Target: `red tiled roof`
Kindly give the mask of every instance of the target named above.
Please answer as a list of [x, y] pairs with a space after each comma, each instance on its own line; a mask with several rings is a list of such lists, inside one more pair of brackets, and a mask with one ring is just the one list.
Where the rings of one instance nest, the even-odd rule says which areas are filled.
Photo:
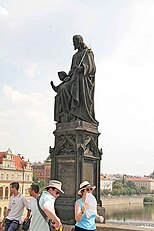
[[138, 182], [142, 182], [140, 181], [145, 182], [150, 182], [154, 181], [154, 179], [148, 178], [143, 178], [136, 177], [132, 178], [127, 178], [126, 177], [127, 181], [131, 181], [134, 182], [132, 181]]
[[7, 153], [7, 152], [0, 152], [0, 164], [2, 164], [4, 156], [5, 157]]
[[23, 170], [23, 166], [24, 167], [28, 164], [24, 161], [23, 160], [20, 156], [16, 155], [18, 156], [14, 155], [13, 154], [13, 159], [15, 162], [15, 166], [16, 170]]
[[100, 176], [101, 180], [105, 180], [104, 181], [106, 180], [107, 181], [112, 181], [110, 177], [107, 177], [102, 175]]

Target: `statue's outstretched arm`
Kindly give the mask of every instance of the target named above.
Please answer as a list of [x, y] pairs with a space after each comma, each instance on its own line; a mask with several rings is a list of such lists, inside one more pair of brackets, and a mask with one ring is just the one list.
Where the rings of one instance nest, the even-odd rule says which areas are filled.
[[54, 91], [57, 92], [58, 88], [58, 87], [55, 86], [52, 80], [50, 83]]

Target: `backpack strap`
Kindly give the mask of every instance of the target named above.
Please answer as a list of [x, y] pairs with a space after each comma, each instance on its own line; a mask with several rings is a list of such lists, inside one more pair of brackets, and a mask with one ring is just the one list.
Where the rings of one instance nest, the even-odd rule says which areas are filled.
[[47, 221], [47, 216], [43, 210], [41, 208], [39, 202], [41, 195], [37, 198], [37, 205], [40, 212], [44, 219]]
[[47, 216], [40, 206], [39, 202], [41, 195], [37, 198], [37, 205], [40, 212], [43, 217], [48, 224], [49, 228], [50, 231], [55, 231], [55, 229], [54, 229], [52, 221], [50, 219], [49, 220]]

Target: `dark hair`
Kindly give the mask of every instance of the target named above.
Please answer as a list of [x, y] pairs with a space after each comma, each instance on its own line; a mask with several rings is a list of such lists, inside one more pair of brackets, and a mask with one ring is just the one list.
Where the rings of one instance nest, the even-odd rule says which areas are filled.
[[19, 183], [17, 182], [14, 182], [10, 183], [10, 186], [15, 187], [18, 191], [19, 187]]
[[31, 185], [32, 191], [33, 189], [35, 193], [38, 193], [39, 191], [39, 186], [37, 184], [33, 184]]
[[85, 188], [81, 190], [81, 194], [83, 194], [83, 193], [85, 189]]
[[74, 34], [73, 39], [77, 39], [83, 48], [86, 49], [87, 47], [88, 46], [84, 43], [83, 38], [81, 35], [75, 35]]

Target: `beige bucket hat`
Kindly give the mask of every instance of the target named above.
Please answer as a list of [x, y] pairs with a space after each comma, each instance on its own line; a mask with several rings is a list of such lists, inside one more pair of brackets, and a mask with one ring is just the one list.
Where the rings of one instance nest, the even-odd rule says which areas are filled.
[[80, 185], [80, 189], [78, 191], [78, 195], [82, 195], [81, 192], [82, 190], [88, 187], [90, 187], [94, 190], [96, 187], [97, 186], [93, 186], [87, 181], [83, 181]]
[[60, 181], [54, 180], [50, 180], [49, 183], [49, 185], [44, 188], [46, 189], [52, 187], [56, 188], [57, 189], [62, 193], [64, 193], [62, 189], [61, 190], [62, 184]]

